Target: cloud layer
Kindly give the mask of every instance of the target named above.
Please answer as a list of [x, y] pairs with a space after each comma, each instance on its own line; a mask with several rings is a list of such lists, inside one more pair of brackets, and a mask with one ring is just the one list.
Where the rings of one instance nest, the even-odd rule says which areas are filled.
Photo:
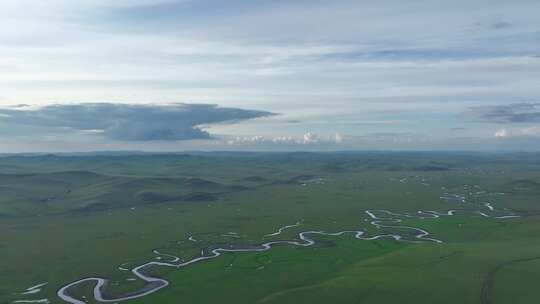
[[226, 145], [278, 145], [285, 146], [308, 145], [318, 145], [322, 146], [327, 145], [338, 145], [344, 143], [344, 136], [339, 133], [327, 136], [323, 136], [310, 132], [308, 132], [299, 137], [291, 136], [279, 136], [267, 137], [258, 135], [254, 136], [236, 136], [226, 140]]
[[540, 122], [540, 103], [512, 103], [514, 104], [490, 106], [473, 107], [472, 109], [474, 113], [478, 115], [481, 120], [486, 122], [501, 123], [536, 123]]
[[200, 128], [200, 125], [244, 120], [273, 115], [273, 113], [262, 111], [248, 110], [236, 108], [225, 108], [209, 104], [182, 104], [160, 105], [139, 105], [104, 103], [86, 103], [84, 104], [60, 105], [51, 105], [35, 109], [14, 108], [6, 109], [0, 109], [0, 122], [8, 125], [31, 126], [50, 128], [66, 128], [74, 130], [101, 134], [107, 138], [126, 141], [175, 140], [210, 139], [210, 134]]
[[[209, 0], [49, 0], [0, 0], [0, 106], [35, 102], [44, 105], [91, 101], [115, 101], [135, 104], [180, 101], [217, 104], [234, 109], [255, 108], [283, 114], [280, 118], [249, 120], [236, 124], [196, 126], [224, 119], [245, 119], [232, 114], [228, 116], [216, 109], [193, 109], [195, 116], [180, 116], [181, 121], [150, 109], [104, 107], [95, 114], [103, 117], [95, 121], [81, 109], [65, 108], [75, 113], [76, 119], [64, 114], [55, 106], [33, 113], [0, 113], [0, 150], [16, 150], [24, 142], [33, 150], [48, 150], [73, 143], [72, 139], [53, 137], [54, 142], [37, 143], [45, 138], [41, 128], [61, 132], [66, 128], [86, 131], [78, 146], [69, 149], [112, 149], [90, 141], [104, 138], [110, 143], [120, 138], [124, 149], [141, 149], [146, 139], [208, 138], [210, 133], [222, 138], [233, 138], [234, 145], [211, 146], [215, 149], [247, 146], [251, 142], [282, 147], [301, 142], [301, 148], [352, 146], [356, 148], [402, 148], [405, 142], [414, 147], [470, 148], [472, 142], [482, 148], [490, 141], [513, 148], [518, 146], [507, 142], [517, 134], [531, 134], [539, 124], [538, 106], [524, 103], [540, 101], [540, 18], [540, 0], [474, 0], [363, 1], [355, 0], [312, 1], [240, 0], [221, 1]], [[328, 138], [341, 133], [346, 140], [340, 146]], [[141, 112], [148, 115], [139, 122], [124, 118], [142, 116]], [[507, 135], [494, 138], [494, 132], [507, 129]], [[534, 137], [529, 144], [540, 150], [540, 142]], [[25, 130], [26, 138], [7, 138], [11, 134], [21, 134]], [[476, 106], [475, 119], [465, 113]], [[188, 145], [188, 140], [180, 143], [170, 140], [167, 144]], [[53, 122], [39, 115], [54, 116]], [[14, 148], [5, 148], [10, 139]], [[205, 148], [199, 145], [185, 148], [194, 149]], [[520, 136], [524, 141], [531, 136]]]

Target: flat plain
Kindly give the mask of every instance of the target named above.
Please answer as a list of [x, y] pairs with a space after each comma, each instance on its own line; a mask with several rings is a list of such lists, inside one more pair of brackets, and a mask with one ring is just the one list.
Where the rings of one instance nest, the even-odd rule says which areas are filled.
[[540, 155], [532, 153], [355, 152], [347, 153], [220, 153], [181, 154], [5, 155], [0, 160], [0, 302], [98, 303], [94, 288], [101, 278], [103, 284], [96, 292], [101, 301], [135, 303], [329, 303], [482, 303], [533, 303], [540, 299], [540, 291], [534, 287], [540, 278]]

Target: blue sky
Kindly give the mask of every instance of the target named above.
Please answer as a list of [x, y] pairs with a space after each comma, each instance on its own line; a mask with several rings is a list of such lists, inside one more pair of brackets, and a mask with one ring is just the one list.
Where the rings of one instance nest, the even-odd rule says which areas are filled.
[[324, 1], [290, 0], [286, 1], [138, 0], [48, 0], [0, 0], [0, 152], [119, 150], [331, 150], [378, 149], [539, 150], [540, 146], [540, 2], [524, 0], [512, 1], [358, 1], [346, 0]]

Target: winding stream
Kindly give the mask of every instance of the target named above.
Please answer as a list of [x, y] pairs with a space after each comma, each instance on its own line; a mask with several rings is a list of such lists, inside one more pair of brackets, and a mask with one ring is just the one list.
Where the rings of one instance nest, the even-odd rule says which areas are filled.
[[[389, 233], [370, 236], [363, 230], [348, 230], [336, 232], [330, 232], [311, 230], [300, 232], [297, 239], [291, 240], [275, 240], [256, 245], [237, 248], [225, 248], [221, 247], [213, 249], [206, 254], [202, 250], [200, 256], [184, 262], [180, 258], [170, 254], [165, 254], [156, 250], [152, 252], [159, 257], [159, 261], [153, 260], [135, 267], [130, 270], [136, 277], [146, 283], [142, 289], [114, 298], [107, 298], [104, 291], [108, 283], [107, 279], [96, 277], [88, 277], [70, 283], [60, 288], [57, 292], [58, 297], [66, 302], [74, 304], [87, 304], [83, 300], [73, 297], [69, 292], [71, 288], [81, 284], [90, 282], [94, 283], [93, 296], [96, 301], [107, 303], [118, 302], [140, 298], [156, 292], [168, 286], [169, 282], [163, 279], [146, 275], [145, 270], [154, 267], [160, 267], [183, 268], [199, 262], [216, 258], [224, 253], [239, 252], [261, 252], [269, 250], [276, 245], [285, 245], [307, 247], [314, 245], [316, 241], [312, 236], [338, 236], [349, 234], [360, 240], [393, 239], [397, 241], [414, 243], [423, 242], [443, 243], [443, 241], [432, 237], [429, 232], [421, 228], [406, 226], [401, 224], [404, 218], [424, 219], [429, 218], [437, 218], [445, 216], [452, 216], [458, 213], [476, 214], [481, 216], [502, 219], [517, 217], [514, 213], [494, 216], [487, 214], [497, 212], [491, 204], [487, 203], [483, 205], [489, 210], [483, 211], [459, 210], [450, 210], [445, 212], [431, 211], [418, 211], [414, 214], [404, 213], [398, 213], [386, 210], [365, 210], [371, 225], [375, 227], [395, 231], [408, 231], [401, 234]], [[264, 237], [273, 237], [281, 235], [285, 230], [301, 226], [302, 222], [300, 221], [294, 224], [281, 227], [276, 232], [265, 235]], [[198, 241], [191, 235], [188, 240], [194, 242]], [[163, 258], [169, 259], [165, 262]], [[128, 270], [126, 267], [121, 270]]]

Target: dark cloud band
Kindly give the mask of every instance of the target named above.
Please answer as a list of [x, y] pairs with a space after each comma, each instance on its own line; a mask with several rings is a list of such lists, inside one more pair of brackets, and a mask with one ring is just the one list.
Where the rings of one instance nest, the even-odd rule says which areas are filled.
[[512, 104], [506, 105], [471, 107], [472, 112], [482, 121], [494, 123], [535, 123], [540, 122], [540, 103], [516, 103]]
[[70, 105], [51, 105], [32, 110], [26, 110], [17, 108], [5, 109], [0, 109], [0, 122], [9, 125], [19, 125], [43, 127], [55, 127], [68, 128], [79, 131], [92, 130], [96, 131], [111, 139], [130, 141], [173, 140], [208, 139], [211, 135], [199, 127], [200, 125], [250, 119], [274, 115], [272, 112], [219, 107], [211, 104], [199, 104], [143, 105], [104, 103], [85, 103]]

